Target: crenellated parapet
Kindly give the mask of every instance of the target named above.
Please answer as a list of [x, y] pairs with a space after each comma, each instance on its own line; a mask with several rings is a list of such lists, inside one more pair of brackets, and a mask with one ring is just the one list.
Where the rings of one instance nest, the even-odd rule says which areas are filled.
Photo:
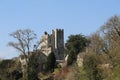
[[48, 34], [46, 31], [45, 33], [41, 38], [41, 44], [40, 42], [41, 48], [41, 49], [45, 55], [46, 53], [48, 57], [49, 53], [53, 51], [55, 53], [56, 59], [60, 60], [59, 59], [61, 60], [64, 59], [64, 29], [54, 29], [56, 30], [52, 30], [52, 34]]

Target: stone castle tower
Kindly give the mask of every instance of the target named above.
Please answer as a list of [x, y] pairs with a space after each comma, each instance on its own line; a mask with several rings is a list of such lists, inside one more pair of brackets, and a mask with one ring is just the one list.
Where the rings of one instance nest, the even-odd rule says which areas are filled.
[[42, 53], [43, 53], [47, 56], [53, 51], [55, 54], [56, 60], [63, 60], [64, 58], [64, 30], [62, 29], [54, 29], [56, 30], [52, 30], [52, 34], [48, 34], [46, 31], [44, 34], [41, 38], [40, 43], [40, 45]]

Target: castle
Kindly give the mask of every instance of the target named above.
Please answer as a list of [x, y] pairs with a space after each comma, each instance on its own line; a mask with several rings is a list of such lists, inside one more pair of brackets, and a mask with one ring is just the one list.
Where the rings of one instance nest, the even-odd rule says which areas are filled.
[[63, 60], [64, 58], [64, 30], [62, 29], [54, 29], [56, 30], [52, 30], [52, 34], [49, 34], [46, 32], [45, 31], [43, 36], [41, 36], [40, 43], [40, 48], [41, 52], [45, 54], [47, 56], [52, 52], [54, 52], [56, 59], [57, 60]]
[[[40, 61], [41, 61], [41, 65], [39, 65], [39, 69], [40, 71], [45, 69], [45, 63], [47, 62], [47, 58], [50, 53], [53, 52], [54, 52], [56, 59], [57, 62], [60, 63], [64, 60], [64, 30], [62, 29], [54, 29], [56, 30], [52, 30], [52, 34], [49, 34], [46, 32], [45, 31], [43, 36], [41, 36], [40, 43], [40, 50], [38, 49], [36, 54], [35, 54]], [[24, 55], [20, 55], [20, 58], [19, 59], [22, 65], [22, 69], [24, 73], [25, 70], [26, 63], [25, 56]], [[35, 52], [30, 52], [33, 53]]]

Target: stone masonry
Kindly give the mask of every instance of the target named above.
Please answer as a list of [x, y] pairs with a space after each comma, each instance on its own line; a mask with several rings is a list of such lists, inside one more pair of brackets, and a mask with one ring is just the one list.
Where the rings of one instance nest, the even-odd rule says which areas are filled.
[[62, 29], [54, 29], [56, 30], [52, 30], [52, 34], [48, 34], [47, 32], [44, 32], [44, 34], [41, 38], [40, 43], [40, 48], [42, 49], [40, 49], [42, 52], [43, 53], [47, 56], [53, 51], [55, 54], [56, 60], [63, 60], [64, 58], [64, 30]]

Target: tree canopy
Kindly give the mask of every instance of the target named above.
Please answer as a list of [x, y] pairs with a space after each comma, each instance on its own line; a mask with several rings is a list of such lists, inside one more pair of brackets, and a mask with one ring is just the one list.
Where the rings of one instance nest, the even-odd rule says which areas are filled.
[[77, 54], [85, 49], [86, 46], [88, 45], [89, 41], [85, 36], [80, 34], [75, 34], [77, 35], [70, 35], [68, 38], [67, 43], [66, 41], [66, 46], [68, 50], [75, 50], [73, 51]]
[[48, 55], [47, 59], [46, 68], [47, 71], [54, 71], [55, 65], [56, 64], [56, 60], [54, 52], [52, 52]]
[[78, 34], [74, 35], [71, 35], [69, 36], [67, 41], [65, 45], [69, 52], [67, 53], [69, 54], [68, 59], [68, 63], [67, 61], [68, 65], [74, 63], [72, 62], [76, 61], [77, 57], [77, 54], [80, 52], [84, 51], [86, 46], [89, 44], [89, 41], [84, 35]]

